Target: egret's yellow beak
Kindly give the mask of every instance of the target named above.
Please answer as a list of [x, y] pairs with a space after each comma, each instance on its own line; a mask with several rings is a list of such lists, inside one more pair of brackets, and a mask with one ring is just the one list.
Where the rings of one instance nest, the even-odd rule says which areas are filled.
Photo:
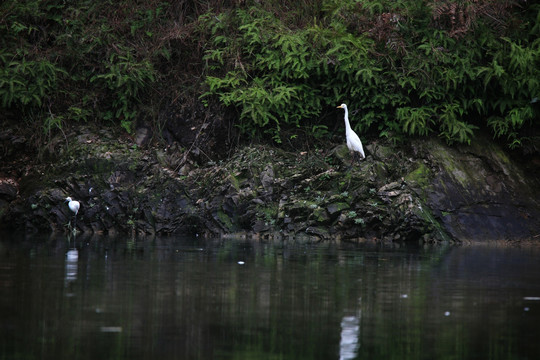
[[337, 108], [342, 108], [341, 104], [340, 106], [337, 106]]

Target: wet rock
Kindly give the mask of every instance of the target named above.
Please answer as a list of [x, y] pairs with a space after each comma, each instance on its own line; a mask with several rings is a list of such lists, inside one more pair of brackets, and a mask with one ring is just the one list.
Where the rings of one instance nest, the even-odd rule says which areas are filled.
[[320, 225], [329, 223], [330, 219], [330, 217], [325, 209], [319, 207], [315, 209], [314, 209], [312, 214], [313, 218], [316, 222], [322, 224]]
[[6, 200], [7, 201], [11, 201], [16, 198], [17, 195], [19, 190], [18, 189], [18, 184], [16, 180], [9, 178], [3, 178], [5, 179], [0, 179], [0, 198], [2, 198]]
[[540, 227], [540, 180], [528, 178], [517, 165], [505, 152], [492, 142], [480, 138], [471, 146], [461, 146], [450, 148], [436, 141], [426, 142], [427, 151], [431, 154], [433, 165], [430, 170], [423, 164], [408, 176], [412, 188], [425, 204], [425, 209], [432, 209], [435, 220], [441, 224], [443, 230], [454, 239], [465, 241], [517, 239], [530, 238], [538, 234]]
[[337, 145], [330, 153], [333, 155], [343, 163], [343, 164], [350, 165], [351, 161], [351, 155], [349, 150], [346, 145]]
[[182, 166], [181, 167], [178, 171], [178, 174], [181, 176], [187, 176], [190, 172], [192, 169], [191, 165], [190, 164], [186, 164]]
[[374, 142], [374, 143], [366, 145], [365, 147], [368, 152], [373, 155], [376, 159], [381, 160], [385, 160], [390, 158], [394, 155], [396, 151], [390, 147], [388, 146], [383, 145], [377, 142]]
[[[0, 185], [0, 224], [35, 231], [44, 230], [63, 231], [72, 219], [64, 200], [68, 195], [82, 202], [76, 226], [80, 231], [169, 234], [186, 232], [210, 235], [241, 231], [271, 233], [276, 232], [309, 238], [326, 239], [330, 237], [392, 239], [396, 241], [421, 241], [425, 239], [487, 239], [539, 233], [538, 179], [532, 179], [509, 159], [505, 153], [488, 142], [478, 147], [449, 147], [436, 141], [416, 140], [411, 147], [372, 143], [367, 147], [372, 155], [362, 162], [362, 167], [351, 167], [346, 146], [340, 145], [327, 152], [307, 152], [301, 155], [263, 146], [240, 147], [230, 158], [220, 161], [198, 163], [175, 142], [165, 149], [142, 151], [128, 139], [124, 142], [106, 132], [99, 135], [83, 132], [80, 142], [74, 144], [69, 155], [52, 169], [43, 167], [27, 168], [29, 175], [22, 178], [20, 185]], [[206, 128], [195, 128], [190, 141], [197, 142], [205, 136]], [[181, 163], [188, 167], [178, 173]]]
[[139, 146], [145, 146], [150, 142], [152, 135], [152, 130], [146, 127], [140, 127], [136, 129], [135, 138], [135, 143]]
[[258, 233], [265, 232], [270, 230], [270, 225], [267, 223], [261, 220], [256, 220], [252, 227], [253, 232]]
[[19, 152], [23, 151], [27, 141], [26, 137], [22, 135], [17, 134], [11, 129], [0, 130], [0, 150], [2, 154], [2, 160], [8, 159], [13, 157]]
[[258, 198], [254, 198], [256, 199], [252, 199], [251, 201], [256, 204], [260, 205], [264, 205], [265, 203], [262, 199]]
[[330, 215], [334, 215], [341, 212], [343, 210], [349, 209], [350, 207], [350, 205], [348, 203], [344, 202], [338, 202], [327, 205], [326, 209]]
[[231, 219], [227, 214], [227, 213], [222, 210], [212, 211], [212, 217], [221, 228], [222, 230], [226, 232], [230, 232], [234, 230], [234, 228], [233, 223]]
[[329, 239], [330, 237], [330, 235], [327, 229], [319, 227], [316, 227], [310, 226], [306, 228], [305, 233], [309, 235], [314, 235], [319, 237], [323, 239]]
[[274, 173], [273, 169], [271, 165], [267, 165], [264, 171], [262, 173], [261, 171], [260, 180], [262, 185], [264, 189], [265, 193], [264, 195], [267, 197], [271, 197], [273, 193]]
[[393, 190], [396, 190], [402, 188], [403, 181], [396, 181], [385, 185], [380, 188], [379, 188], [378, 192], [379, 194], [383, 193], [387, 193]]
[[377, 191], [377, 195], [379, 195], [385, 202], [390, 203], [390, 198], [396, 197], [402, 194], [404, 192], [401, 190], [404, 186], [404, 180], [400, 181], [398, 181], [387, 184], [383, 186]]
[[287, 206], [288, 210], [288, 214], [293, 217], [306, 217], [312, 213], [313, 211], [317, 206], [315, 203], [305, 200], [299, 200], [293, 202]]

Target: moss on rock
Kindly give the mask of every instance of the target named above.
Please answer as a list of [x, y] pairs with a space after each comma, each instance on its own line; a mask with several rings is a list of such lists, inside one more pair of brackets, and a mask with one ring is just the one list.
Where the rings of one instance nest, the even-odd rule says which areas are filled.
[[[18, 197], [11, 196], [2, 207], [1, 219], [4, 225], [30, 230], [47, 229], [62, 232], [70, 220], [70, 214], [63, 200], [67, 195], [76, 198], [82, 205], [76, 224], [80, 231], [88, 232], [193, 233], [213, 235], [242, 231], [249, 232], [279, 233], [283, 236], [313, 236], [324, 239], [339, 238], [360, 238], [408, 241], [447, 241], [502, 234], [496, 216], [508, 218], [513, 232], [534, 228], [538, 205], [534, 200], [517, 204], [516, 193], [534, 199], [538, 198], [531, 189], [534, 180], [522, 181], [523, 172], [504, 157], [499, 158], [497, 147], [489, 151], [484, 147], [477, 153], [470, 149], [450, 148], [436, 141], [415, 141], [413, 148], [400, 147], [387, 143], [368, 146], [368, 157], [353, 167], [338, 154], [344, 147], [340, 145], [326, 152], [297, 153], [262, 145], [241, 147], [227, 159], [204, 165], [173, 160], [188, 158], [181, 148], [168, 150], [166, 155], [132, 146], [130, 138], [119, 141], [112, 136], [94, 136], [88, 132], [79, 143], [70, 143], [70, 152], [50, 165], [36, 166], [15, 188], [23, 189]], [[493, 231], [472, 231], [481, 219], [487, 219]], [[505, 174], [518, 172], [521, 176], [510, 178]], [[182, 173], [176, 172], [180, 164], [184, 164]], [[42, 177], [46, 166], [52, 169]]]

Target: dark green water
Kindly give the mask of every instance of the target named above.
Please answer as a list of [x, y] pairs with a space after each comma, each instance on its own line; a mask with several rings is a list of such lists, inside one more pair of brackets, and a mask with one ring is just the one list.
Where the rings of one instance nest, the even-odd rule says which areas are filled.
[[371, 244], [272, 242], [227, 239], [209, 240], [173, 238], [141, 239], [97, 237], [68, 241], [64, 238], [42, 238], [10, 239], [4, 236], [0, 244], [0, 359], [399, 359], [540, 359], [540, 247], [479, 246], [411, 248]]

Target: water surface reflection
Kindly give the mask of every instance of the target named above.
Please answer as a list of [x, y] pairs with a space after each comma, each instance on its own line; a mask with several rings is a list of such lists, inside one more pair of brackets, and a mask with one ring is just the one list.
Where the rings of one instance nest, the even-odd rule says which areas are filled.
[[367, 244], [245, 241], [229, 239], [209, 240], [176, 238], [136, 239], [98, 237], [68, 241], [64, 238], [3, 240], [0, 244], [0, 317], [0, 359], [152, 359], [443, 359], [536, 359], [540, 352], [538, 346], [540, 311], [540, 250], [535, 247], [479, 246], [457, 247], [395, 247]]

